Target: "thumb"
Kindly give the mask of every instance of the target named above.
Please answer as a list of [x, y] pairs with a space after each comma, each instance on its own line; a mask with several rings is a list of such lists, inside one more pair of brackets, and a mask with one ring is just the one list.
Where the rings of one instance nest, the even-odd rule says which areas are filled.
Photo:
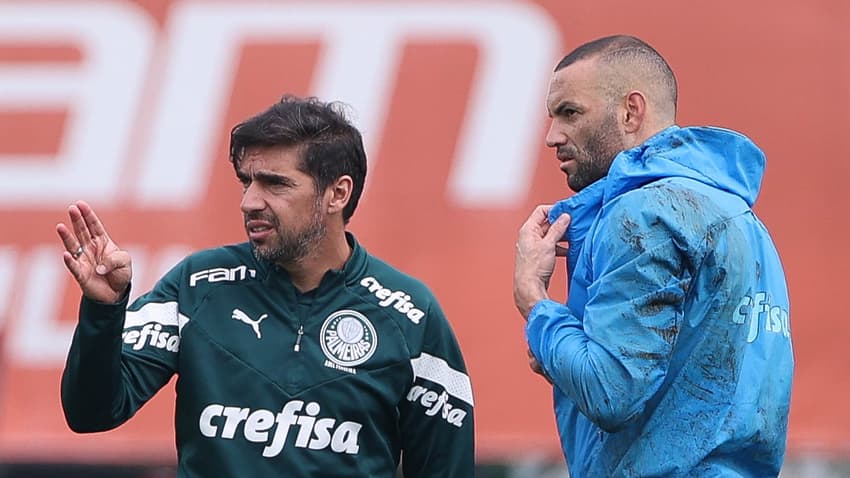
[[97, 265], [95, 269], [98, 275], [107, 275], [126, 268], [129, 273], [131, 261], [130, 254], [126, 251], [122, 250], [116, 250], [109, 254], [103, 256]]
[[572, 218], [567, 214], [562, 214], [551, 224], [546, 234], [546, 238], [555, 243], [562, 240], [568, 228]]

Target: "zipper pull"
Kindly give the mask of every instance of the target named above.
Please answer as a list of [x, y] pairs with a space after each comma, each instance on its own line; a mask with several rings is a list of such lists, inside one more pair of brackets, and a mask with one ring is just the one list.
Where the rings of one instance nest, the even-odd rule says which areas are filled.
[[303, 325], [300, 325], [298, 330], [297, 333], [297, 337], [296, 342], [294, 346], [294, 351], [299, 353], [300, 349], [300, 345], [303, 334], [304, 334]]

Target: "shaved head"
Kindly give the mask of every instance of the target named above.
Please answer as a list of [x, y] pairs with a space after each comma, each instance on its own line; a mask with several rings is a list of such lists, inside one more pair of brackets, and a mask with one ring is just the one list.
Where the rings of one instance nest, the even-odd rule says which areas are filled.
[[675, 124], [677, 93], [676, 80], [668, 64], [653, 48], [637, 38], [622, 35], [603, 38], [584, 44], [563, 58], [556, 67], [549, 85], [546, 103], [551, 122], [546, 138], [546, 145], [555, 149], [560, 168], [567, 176], [567, 182], [572, 191], [579, 191], [607, 175], [616, 156], [621, 152], [641, 144], [660, 131]]
[[577, 48], [562, 59], [555, 68], [555, 72], [583, 60], [594, 60], [598, 68], [598, 85], [610, 101], [617, 101], [631, 91], [638, 90], [644, 93], [658, 115], [661, 122], [675, 123], [677, 96], [677, 85], [675, 77], [669, 65], [659, 53], [648, 44], [637, 38], [625, 35], [618, 35], [596, 39]]

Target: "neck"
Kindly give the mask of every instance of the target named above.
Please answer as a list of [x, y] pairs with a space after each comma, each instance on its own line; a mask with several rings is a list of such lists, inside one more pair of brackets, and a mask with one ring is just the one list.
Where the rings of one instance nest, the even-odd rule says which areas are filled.
[[281, 264], [281, 267], [287, 271], [294, 286], [302, 293], [310, 291], [318, 287], [323, 277], [329, 270], [341, 270], [351, 254], [352, 250], [346, 239], [344, 232], [344, 227], [340, 228], [330, 228], [325, 236], [308, 255], [295, 263]]
[[630, 149], [642, 144], [655, 135], [665, 129], [674, 124], [673, 122], [665, 122], [661, 123], [653, 124], [640, 129], [634, 134], [629, 136], [625, 149]]

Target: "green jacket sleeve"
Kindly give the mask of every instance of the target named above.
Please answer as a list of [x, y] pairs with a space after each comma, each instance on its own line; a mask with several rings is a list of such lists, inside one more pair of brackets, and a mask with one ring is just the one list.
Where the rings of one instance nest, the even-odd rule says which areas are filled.
[[103, 431], [117, 427], [133, 416], [135, 412], [169, 381], [177, 369], [181, 326], [183, 322], [177, 306], [177, 271], [173, 270], [158, 282], [152, 291], [140, 297], [127, 307], [128, 295], [119, 304], [105, 304], [82, 298], [79, 311], [79, 321], [75, 331], [62, 378], [61, 389], [62, 404], [66, 420], [71, 429], [80, 433]]
[[474, 426], [473, 399], [470, 381], [458, 343], [443, 313], [435, 303], [430, 309], [421, 354], [411, 359], [414, 378], [412, 385], [400, 406], [402, 443], [402, 466], [405, 478], [444, 477], [470, 477], [474, 475]]

